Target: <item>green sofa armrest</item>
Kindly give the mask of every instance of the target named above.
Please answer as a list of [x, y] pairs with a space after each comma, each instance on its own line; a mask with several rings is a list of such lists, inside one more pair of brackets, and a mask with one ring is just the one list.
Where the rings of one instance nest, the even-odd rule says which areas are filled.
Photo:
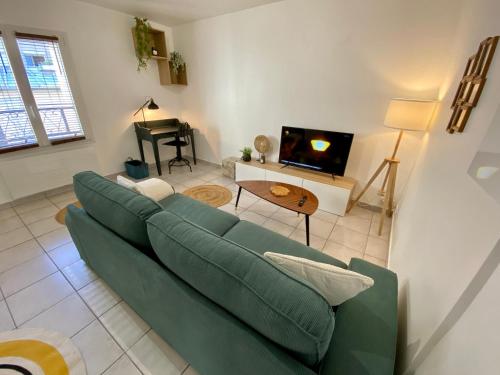
[[325, 357], [322, 364], [320, 375], [335, 375], [339, 374], [360, 375], [392, 375], [394, 371], [397, 339], [397, 306], [398, 286], [396, 274], [389, 270], [360, 259], [354, 258], [350, 261], [349, 269], [373, 278], [375, 282], [374, 286], [363, 292], [339, 306], [336, 315], [336, 324], [330, 348]]

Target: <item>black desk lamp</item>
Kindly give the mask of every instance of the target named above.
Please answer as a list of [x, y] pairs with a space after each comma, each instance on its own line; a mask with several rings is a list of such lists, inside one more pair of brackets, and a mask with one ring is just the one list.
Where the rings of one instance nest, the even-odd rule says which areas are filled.
[[154, 102], [153, 98], [149, 98], [134, 114], [133, 116], [136, 116], [141, 110], [142, 112], [142, 113], [144, 125], [146, 125], [146, 122], [144, 112], [144, 107], [146, 107], [146, 105], [149, 110], [158, 110], [159, 108], [159, 106]]

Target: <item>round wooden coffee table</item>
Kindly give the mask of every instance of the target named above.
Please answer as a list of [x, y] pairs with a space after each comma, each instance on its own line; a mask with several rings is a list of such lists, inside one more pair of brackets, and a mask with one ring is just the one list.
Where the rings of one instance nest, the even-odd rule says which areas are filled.
[[[313, 214], [318, 208], [318, 199], [313, 193], [301, 187], [281, 182], [258, 180], [246, 180], [244, 181], [236, 181], [236, 183], [239, 187], [236, 203], [236, 207], [238, 206], [241, 190], [244, 189], [262, 199], [286, 209], [305, 215], [306, 229], [306, 242], [308, 247], [310, 243], [309, 236], [309, 216]], [[271, 186], [281, 186], [286, 188], [290, 191], [288, 195], [284, 196], [276, 196], [271, 193]]]

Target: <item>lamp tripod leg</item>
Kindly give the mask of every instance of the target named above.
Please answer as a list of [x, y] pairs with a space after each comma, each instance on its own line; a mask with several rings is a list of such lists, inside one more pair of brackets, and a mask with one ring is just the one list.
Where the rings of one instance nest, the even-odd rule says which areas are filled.
[[[396, 144], [392, 154], [391, 159], [395, 159], [395, 158], [401, 142], [404, 130], [400, 130], [398, 136]], [[386, 174], [381, 188], [379, 191], [379, 195], [383, 196], [385, 193], [385, 188], [387, 184], [389, 175], [390, 168], [389, 168]]]
[[384, 160], [380, 165], [376, 171], [372, 176], [366, 185], [363, 189], [354, 200], [352, 200], [346, 212], [349, 213], [351, 210], [365, 193], [372, 184], [374, 181], [380, 174], [388, 163], [388, 162], [385, 158]]
[[394, 201], [394, 196], [396, 180], [398, 162], [390, 162], [388, 174], [388, 180], [387, 193], [385, 198], [383, 207], [382, 211], [380, 215], [380, 219], [378, 231], [379, 237], [382, 233], [383, 226], [385, 218], [389, 213], [392, 214]]

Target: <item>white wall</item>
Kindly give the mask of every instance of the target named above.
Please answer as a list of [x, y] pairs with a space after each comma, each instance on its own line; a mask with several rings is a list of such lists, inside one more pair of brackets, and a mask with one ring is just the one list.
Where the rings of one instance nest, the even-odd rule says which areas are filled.
[[[443, 88], [443, 109], [435, 126], [428, 135], [403, 201], [400, 206], [395, 228], [390, 266], [398, 273], [401, 289], [401, 349], [407, 353], [400, 363], [401, 374], [495, 374], [499, 372], [498, 351], [500, 344], [499, 298], [500, 274], [498, 267], [500, 256], [500, 244], [494, 249], [500, 235], [500, 206], [466, 174], [470, 164], [490, 126], [500, 127], [500, 122], [492, 123], [500, 104], [500, 53], [498, 49], [489, 73], [488, 80], [478, 105], [473, 111], [464, 134], [448, 135], [445, 130], [451, 111], [448, 109], [463, 71], [466, 59], [476, 51], [479, 43], [487, 37], [500, 34], [498, 19], [500, 4], [497, 0], [465, 1], [456, 40], [456, 47], [453, 57], [454, 65]], [[491, 141], [500, 149], [500, 138]]]
[[[68, 151], [42, 154], [35, 152], [5, 154], [0, 156], [0, 203], [70, 183], [72, 175], [78, 170], [93, 169], [107, 175], [123, 169], [123, 161], [129, 156], [138, 157], [139, 153], [132, 125], [132, 114], [150, 96], [154, 97], [161, 110], [151, 111], [149, 119], [179, 116], [179, 94], [183, 88], [160, 86], [156, 64], [152, 62], [148, 71], [137, 73], [131, 33], [133, 22], [131, 16], [92, 5], [71, 0], [1, 0], [0, 5], [0, 24], [6, 24], [59, 31], [66, 33], [65, 44], [69, 51], [83, 102], [82, 106], [94, 135], [95, 142], [82, 147], [72, 148]], [[159, 25], [152, 25], [166, 31], [169, 38], [169, 49], [173, 48], [171, 29]], [[171, 148], [162, 147], [162, 160], [174, 154]], [[145, 145], [148, 161], [153, 161], [150, 144]], [[68, 148], [60, 145], [59, 149]]]
[[[456, 21], [456, 1], [430, 0], [417, 1], [383, 0], [376, 1], [356, 0], [289, 0], [175, 27], [174, 32], [176, 47], [184, 56], [188, 64], [189, 86], [182, 93], [183, 119], [200, 129], [203, 135], [198, 142], [200, 157], [217, 163], [226, 156], [237, 155], [243, 146], [252, 145], [255, 135], [263, 134], [273, 137], [275, 150], [270, 159], [276, 160], [281, 126], [288, 125], [356, 133], [346, 173], [364, 183], [385, 157], [390, 156], [397, 133], [381, 126], [391, 97], [436, 98], [447, 68]], [[399, 175], [400, 186], [407, 180], [422, 135], [407, 134], [400, 151], [402, 162]], [[372, 203], [379, 203], [373, 196], [367, 199]]]

